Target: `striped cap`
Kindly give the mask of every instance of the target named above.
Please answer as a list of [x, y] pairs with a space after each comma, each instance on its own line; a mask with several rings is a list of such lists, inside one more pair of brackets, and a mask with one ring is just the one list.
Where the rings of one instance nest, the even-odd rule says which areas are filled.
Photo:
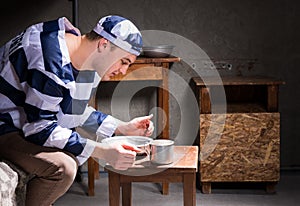
[[135, 55], [140, 55], [142, 48], [142, 37], [140, 32], [136, 26], [130, 21], [129, 20], [119, 16], [113, 15], [109, 15], [111, 16], [106, 16], [100, 19], [96, 26], [93, 30], [94, 31], [114, 44], [128, 52]]

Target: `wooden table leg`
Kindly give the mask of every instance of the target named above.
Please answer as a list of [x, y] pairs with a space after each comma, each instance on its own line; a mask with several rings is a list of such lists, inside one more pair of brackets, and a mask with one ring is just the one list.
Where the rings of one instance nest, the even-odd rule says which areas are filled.
[[162, 183], [162, 194], [164, 195], [168, 195], [169, 193], [169, 183]]
[[267, 182], [266, 185], [266, 191], [269, 195], [270, 194], [276, 193], [276, 186], [277, 182]]
[[[162, 83], [160, 88], [158, 88], [158, 107], [162, 108], [166, 115], [165, 115], [158, 113], [158, 122], [162, 123], [163, 124], [158, 124], [158, 131], [162, 131], [160, 136], [158, 137], [164, 139], [169, 139], [170, 134], [169, 131], [169, 96], [168, 75], [169, 63], [164, 63], [162, 64], [163, 68], [162, 70], [163, 78]], [[168, 195], [169, 193], [169, 183], [162, 183], [162, 194], [164, 195]], [[161, 128], [160, 127], [164, 126], [165, 127]]]
[[183, 187], [184, 197], [183, 195], [184, 206], [196, 206], [196, 173], [185, 173], [183, 177]]
[[209, 182], [204, 182], [200, 183], [202, 184], [202, 193], [206, 194], [210, 194], [211, 192], [211, 183]]
[[120, 200], [120, 175], [116, 173], [108, 171], [109, 179], [109, 206], [119, 206]]
[[94, 165], [95, 161], [92, 157], [88, 158], [88, 196], [94, 196], [94, 181], [95, 177], [94, 170]]
[[99, 167], [99, 163], [96, 161], [94, 161], [94, 173], [95, 179], [99, 179], [100, 178]]
[[132, 204], [132, 192], [131, 194], [132, 188], [132, 184], [130, 183], [122, 183], [122, 206], [131, 206]]

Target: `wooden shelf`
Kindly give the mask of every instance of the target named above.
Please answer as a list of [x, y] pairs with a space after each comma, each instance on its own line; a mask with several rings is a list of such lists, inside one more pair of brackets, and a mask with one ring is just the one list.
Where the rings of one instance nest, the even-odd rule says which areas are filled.
[[246, 77], [234, 76], [227, 76], [217, 77], [211, 76], [213, 77], [207, 77], [203, 78], [197, 77], [192, 78], [194, 82], [195, 82], [197, 86], [214, 86], [221, 85], [225, 86], [232, 85], [238, 86], [236, 85], [278, 85], [285, 84], [285, 82], [281, 80], [263, 76], [250, 76]]
[[172, 57], [160, 58], [154, 58], [142, 57], [138, 57], [134, 63], [135, 64], [139, 64], [143, 63], [141, 64], [157, 63], [168, 63], [179, 62], [181, 59], [178, 57], [170, 56]]

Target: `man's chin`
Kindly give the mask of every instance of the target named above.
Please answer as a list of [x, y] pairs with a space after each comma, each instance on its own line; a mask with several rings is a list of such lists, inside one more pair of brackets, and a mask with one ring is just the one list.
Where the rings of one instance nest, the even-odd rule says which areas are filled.
[[104, 81], [109, 81], [112, 77], [113, 76], [108, 76], [106, 75], [102, 77], [101, 80]]

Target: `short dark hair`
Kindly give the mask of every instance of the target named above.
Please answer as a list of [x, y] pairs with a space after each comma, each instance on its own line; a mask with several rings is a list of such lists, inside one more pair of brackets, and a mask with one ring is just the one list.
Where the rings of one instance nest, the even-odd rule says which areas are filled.
[[[104, 37], [98, 34], [94, 31], [93, 30], [91, 31], [90, 32], [85, 34], [86, 38], [91, 41], [95, 41], [100, 39], [103, 38], [104, 38]], [[111, 47], [111, 51], [115, 49], [117, 46], [111, 42], [110, 41]]]
[[87, 39], [91, 41], [98, 40], [104, 37], [102, 37], [102, 36], [98, 34], [94, 31], [93, 30], [88, 33], [85, 34], [87, 35], [85, 35]]

